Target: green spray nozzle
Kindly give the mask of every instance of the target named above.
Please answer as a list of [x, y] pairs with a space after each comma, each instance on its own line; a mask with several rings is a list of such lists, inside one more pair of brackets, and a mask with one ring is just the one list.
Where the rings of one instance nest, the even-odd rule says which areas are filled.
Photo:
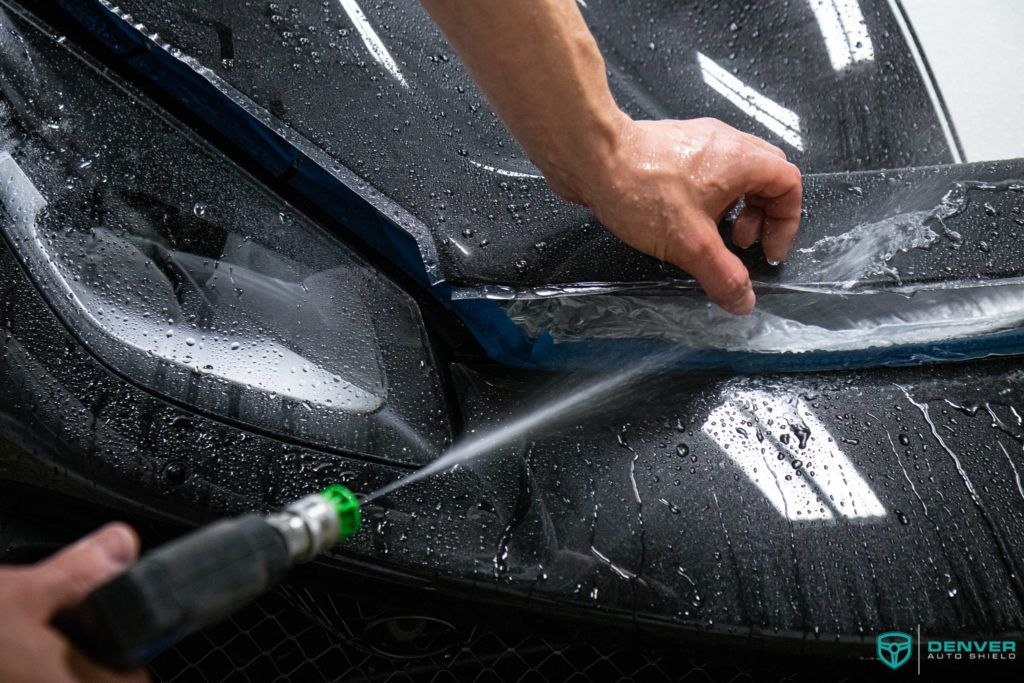
[[207, 526], [151, 551], [123, 573], [94, 590], [84, 601], [58, 615], [54, 624], [98, 660], [120, 669], [132, 669], [145, 663], [148, 659], [192, 632], [217, 621], [249, 602], [282, 578], [293, 565], [309, 561], [338, 542], [358, 532], [361, 523], [360, 500], [344, 486], [331, 485], [319, 494], [310, 494], [267, 516], [252, 513]]
[[358, 500], [354, 494], [346, 488], [338, 484], [334, 484], [324, 489], [320, 495], [329, 501], [334, 508], [338, 518], [339, 525], [338, 542], [353, 535], [359, 530], [361, 522], [361, 512]]

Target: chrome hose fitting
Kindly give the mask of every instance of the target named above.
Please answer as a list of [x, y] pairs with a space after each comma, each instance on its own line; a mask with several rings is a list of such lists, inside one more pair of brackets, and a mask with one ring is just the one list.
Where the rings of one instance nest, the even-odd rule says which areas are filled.
[[311, 494], [289, 505], [281, 511], [267, 516], [266, 521], [274, 527], [283, 537], [290, 557], [294, 563], [307, 562], [334, 544], [339, 540], [339, 521], [337, 511], [332, 503], [319, 494]]

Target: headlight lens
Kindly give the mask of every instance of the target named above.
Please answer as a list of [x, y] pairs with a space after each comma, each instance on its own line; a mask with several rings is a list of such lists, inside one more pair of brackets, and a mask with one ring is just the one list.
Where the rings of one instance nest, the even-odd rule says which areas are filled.
[[72, 52], [19, 19], [10, 18], [13, 30], [0, 39], [5, 79], [0, 110], [3, 143], [0, 154], [0, 193], [7, 216], [2, 229], [62, 318], [103, 361], [142, 386], [196, 408], [319, 445], [411, 462], [429, 460], [448, 441], [448, 428], [435, 366], [427, 345], [417, 307], [409, 297], [332, 237], [262, 190], [238, 168], [150, 110], [138, 98], [107, 79]]

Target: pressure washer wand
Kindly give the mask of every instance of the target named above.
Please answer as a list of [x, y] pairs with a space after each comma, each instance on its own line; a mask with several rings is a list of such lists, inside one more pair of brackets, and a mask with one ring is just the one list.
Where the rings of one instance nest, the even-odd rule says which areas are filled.
[[292, 566], [312, 559], [327, 548], [359, 531], [361, 516], [359, 502], [353, 494], [342, 486], [332, 485], [319, 494], [309, 495], [266, 517], [254, 513], [214, 523], [151, 551], [125, 572], [95, 590], [77, 607], [60, 613], [54, 622], [78, 647], [98, 661], [117, 669], [133, 669], [196, 630], [225, 618], [276, 584]]

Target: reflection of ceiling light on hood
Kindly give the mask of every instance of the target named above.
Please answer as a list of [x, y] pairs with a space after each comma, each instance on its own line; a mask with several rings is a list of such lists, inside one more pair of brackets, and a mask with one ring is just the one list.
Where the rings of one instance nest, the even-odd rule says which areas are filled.
[[803, 151], [804, 143], [801, 133], [799, 116], [794, 112], [782, 106], [754, 90], [699, 51], [697, 57], [702, 70], [704, 82], [749, 116], [756, 120], [799, 151]]
[[371, 55], [382, 66], [403, 86], [409, 87], [397, 64], [380, 37], [370, 23], [356, 0], [339, 0], [341, 7], [349, 17]]
[[540, 173], [529, 173], [504, 169], [480, 163], [474, 160], [469, 160], [473, 165], [486, 171], [503, 176], [517, 178], [544, 179]]
[[874, 59], [873, 45], [857, 0], [808, 0], [818, 22], [833, 67], [837, 72], [857, 62], [870, 61]]
[[805, 521], [883, 517], [887, 512], [869, 485], [836, 443], [835, 439], [802, 398], [759, 391], [739, 391], [710, 413], [702, 428], [758, 488], [773, 507], [787, 519]]

